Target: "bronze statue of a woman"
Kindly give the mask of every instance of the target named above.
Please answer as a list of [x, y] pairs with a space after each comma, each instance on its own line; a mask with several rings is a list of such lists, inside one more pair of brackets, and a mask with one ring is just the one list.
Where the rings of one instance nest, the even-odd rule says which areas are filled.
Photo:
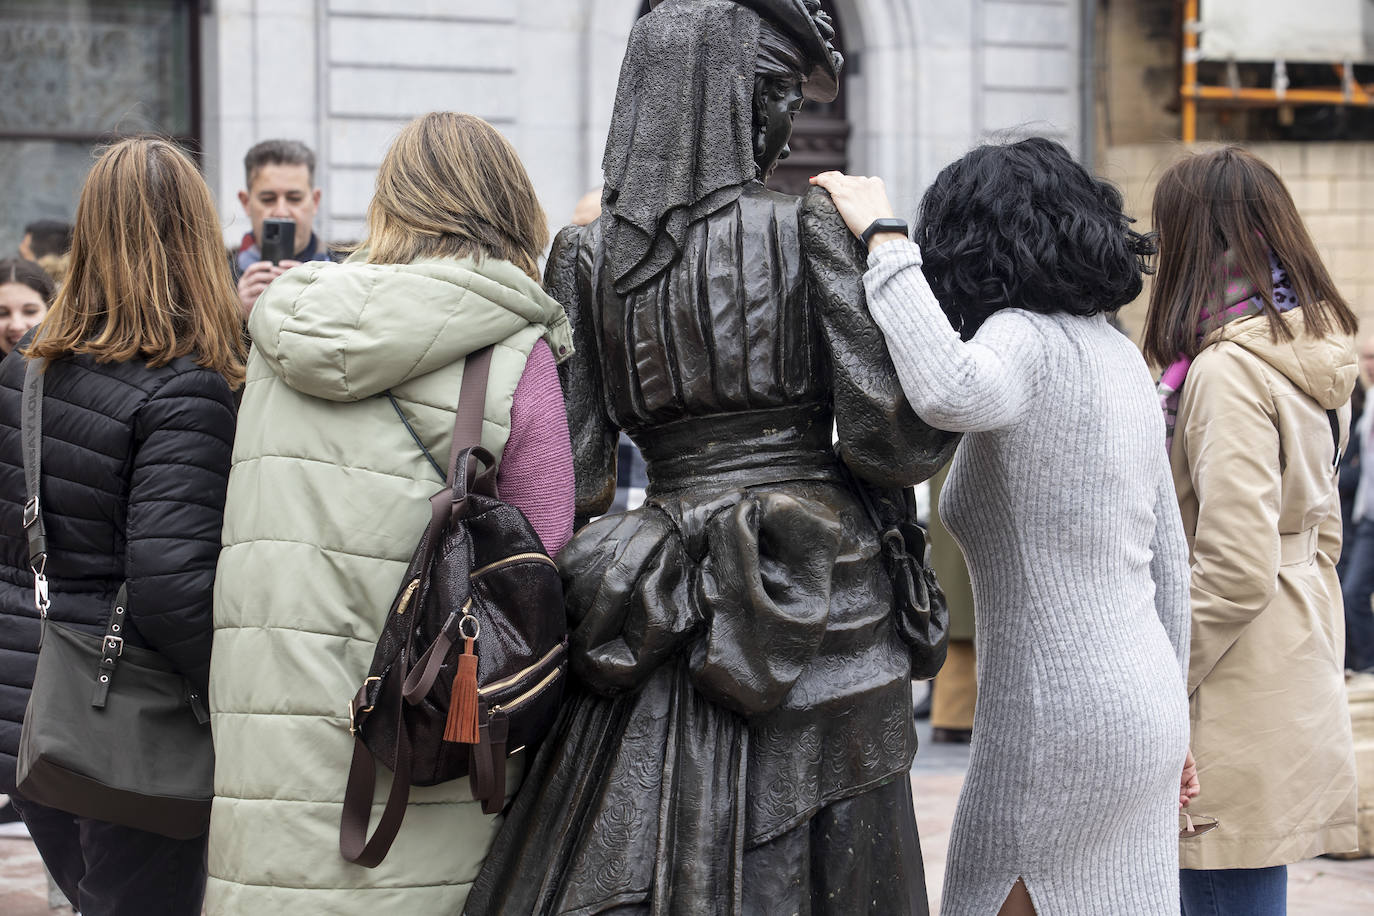
[[554, 242], [545, 281], [574, 321], [577, 352], [564, 378], [577, 464], [579, 513], [604, 512], [613, 495], [617, 430], [626, 430], [646, 456], [649, 484], [645, 506], [585, 525], [559, 558], [566, 585], [576, 692], [535, 759], [468, 902], [468, 914], [915, 914], [928, 912], [908, 774], [915, 747], [909, 681], [933, 675], [943, 658], [945, 622], [922, 563], [923, 537], [910, 518], [909, 486], [932, 475], [949, 456], [954, 440], [919, 421], [903, 398], [881, 334], [863, 306], [864, 255], [823, 191], [800, 198], [769, 191], [761, 181], [784, 153], [802, 98], [833, 99], [840, 61], [830, 44], [834, 32], [816, 0], [667, 0], [635, 25], [624, 63], [606, 156], [603, 216], [587, 228], [566, 228]]

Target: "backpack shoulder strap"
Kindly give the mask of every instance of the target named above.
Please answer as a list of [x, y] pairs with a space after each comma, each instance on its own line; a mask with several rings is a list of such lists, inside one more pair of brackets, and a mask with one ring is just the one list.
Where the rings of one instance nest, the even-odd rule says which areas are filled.
[[[412, 743], [402, 710], [403, 698], [399, 683], [389, 690], [378, 688], [377, 701], [388, 703], [396, 724], [394, 741], [395, 753], [392, 783], [382, 814], [371, 837], [367, 834], [373, 803], [376, 779], [375, 758], [358, 731], [358, 714], [370, 711], [368, 686], [365, 682], [350, 706], [354, 747], [347, 780], [340, 824], [340, 853], [345, 860], [369, 868], [376, 867], [385, 857], [395, 840], [405, 816], [412, 783]], [[397, 666], [387, 676], [399, 681], [400, 670]]]
[[[449, 459], [447, 480], [451, 486], [455, 484], [458, 459], [465, 450], [481, 444], [481, 436], [493, 347], [489, 346], [468, 355], [465, 361], [459, 402], [457, 406], [452, 444]], [[469, 456], [469, 465], [475, 462], [475, 458]]]
[[427, 461], [440, 477], [452, 484], [458, 455], [465, 448], [480, 445], [485, 406], [485, 394], [490, 371], [492, 348], [489, 346], [468, 356], [465, 360], [461, 387], [449, 460], [449, 471], [447, 476], [423, 442], [390, 390], [385, 393], [394, 410]]

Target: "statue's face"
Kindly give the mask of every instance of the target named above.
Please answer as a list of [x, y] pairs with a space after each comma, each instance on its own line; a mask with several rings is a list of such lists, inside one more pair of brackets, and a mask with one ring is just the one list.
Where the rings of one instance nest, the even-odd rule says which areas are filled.
[[755, 132], [754, 149], [755, 159], [762, 177], [767, 178], [779, 160], [787, 158], [790, 151], [788, 145], [792, 131], [793, 121], [803, 102], [802, 83], [801, 78], [759, 77], [755, 80], [754, 110]]

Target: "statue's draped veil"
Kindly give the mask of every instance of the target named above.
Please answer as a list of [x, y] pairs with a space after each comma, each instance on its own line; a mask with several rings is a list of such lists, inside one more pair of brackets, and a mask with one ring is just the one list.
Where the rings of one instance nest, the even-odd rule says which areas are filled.
[[690, 224], [737, 199], [743, 185], [757, 175], [753, 152], [753, 91], [761, 25], [759, 14], [731, 0], [668, 0], [634, 26], [621, 70], [615, 110], [602, 163], [606, 181], [603, 199], [608, 274], [617, 292], [623, 295], [651, 280], [676, 260]]

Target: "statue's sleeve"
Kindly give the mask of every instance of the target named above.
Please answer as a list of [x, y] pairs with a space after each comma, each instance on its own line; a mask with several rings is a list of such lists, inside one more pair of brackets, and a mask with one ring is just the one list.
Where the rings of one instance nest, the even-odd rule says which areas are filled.
[[802, 246], [806, 260], [809, 294], [829, 350], [833, 378], [834, 404], [841, 457], [856, 475], [880, 487], [906, 487], [928, 479], [951, 457], [959, 437], [929, 426], [916, 415], [903, 393], [883, 335], [867, 310], [863, 282], [867, 259], [862, 244], [850, 233], [826, 191], [814, 187], [804, 198], [800, 214]]
[[560, 232], [553, 243], [545, 271], [545, 290], [564, 307], [572, 326], [575, 352], [559, 369], [564, 393], [573, 448], [575, 475], [575, 510], [579, 527], [588, 518], [604, 513], [615, 497], [617, 432], [606, 412], [597, 335], [592, 314], [593, 304], [591, 246], [582, 244], [585, 228], [570, 225]]

